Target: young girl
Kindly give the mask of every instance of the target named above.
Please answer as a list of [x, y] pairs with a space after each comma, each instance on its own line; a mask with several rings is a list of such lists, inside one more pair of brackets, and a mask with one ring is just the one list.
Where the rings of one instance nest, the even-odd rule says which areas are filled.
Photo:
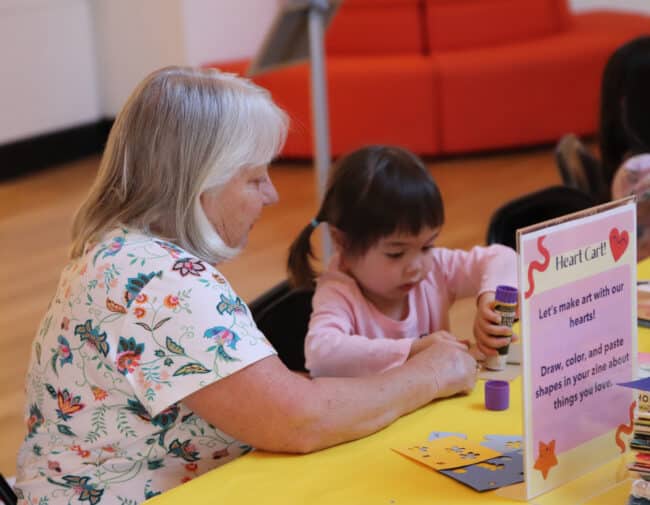
[[[625, 56], [625, 60], [619, 63], [617, 78], [619, 85], [618, 96], [619, 128], [612, 132], [611, 144], [619, 148], [616, 160], [621, 163], [614, 175], [611, 187], [612, 198], [616, 199], [635, 194], [637, 198], [637, 258], [641, 260], [650, 256], [650, 96], [647, 91], [650, 86], [650, 37], [646, 36], [635, 40], [622, 47], [619, 52]], [[615, 144], [615, 139], [621, 142]]]
[[444, 222], [443, 206], [439, 190], [422, 161], [408, 151], [396, 147], [370, 146], [358, 150], [341, 159], [331, 177], [325, 197], [317, 216], [301, 233], [291, 246], [288, 263], [289, 278], [295, 286], [313, 286], [315, 274], [308, 260], [311, 255], [310, 236], [319, 223], [328, 223], [336, 250], [326, 271], [318, 278], [308, 334], [305, 343], [306, 366], [312, 376], [359, 376], [382, 372], [403, 363], [426, 347], [440, 340], [458, 342], [449, 332], [448, 308], [457, 298], [476, 296], [477, 304], [474, 332], [479, 349], [486, 354], [495, 354], [494, 348], [508, 343], [510, 339], [496, 339], [495, 335], [510, 336], [511, 330], [500, 324], [500, 317], [493, 309], [494, 291], [498, 284], [516, 285], [516, 256], [514, 251], [503, 246], [475, 247], [470, 252], [433, 247]]

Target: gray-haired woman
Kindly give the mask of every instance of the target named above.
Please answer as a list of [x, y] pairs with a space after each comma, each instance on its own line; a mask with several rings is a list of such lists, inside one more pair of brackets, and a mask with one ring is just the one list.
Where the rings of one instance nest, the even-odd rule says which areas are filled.
[[237, 457], [254, 447], [275, 451], [306, 453], [370, 434], [434, 399], [470, 389], [475, 382], [475, 362], [459, 343], [437, 342], [385, 374], [361, 378], [323, 378], [311, 380], [288, 370], [255, 325], [245, 304], [213, 265], [234, 256], [246, 243], [247, 234], [265, 206], [279, 199], [266, 167], [282, 146], [286, 133], [287, 118], [264, 90], [243, 79], [216, 71], [173, 67], [154, 72], [134, 91], [113, 126], [95, 183], [74, 221], [71, 257], [35, 339], [27, 379], [26, 438], [19, 455], [17, 492], [22, 503], [66, 504], [76, 500], [96, 503], [137, 503]]

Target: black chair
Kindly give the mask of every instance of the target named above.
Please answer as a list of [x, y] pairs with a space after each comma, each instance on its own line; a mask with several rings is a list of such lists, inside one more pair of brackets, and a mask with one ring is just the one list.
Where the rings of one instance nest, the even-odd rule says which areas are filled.
[[597, 204], [593, 197], [576, 188], [561, 186], [552, 186], [545, 189], [530, 193], [512, 200], [496, 210], [492, 216], [488, 227], [486, 240], [488, 244], [498, 243], [516, 249], [516, 229], [585, 209]]
[[290, 370], [306, 372], [305, 366], [304, 341], [307, 333], [312, 307], [313, 289], [293, 289], [286, 280], [261, 295], [249, 304], [249, 308], [258, 327], [278, 352], [278, 356]]
[[0, 472], [0, 498], [4, 503], [6, 505], [16, 505], [17, 501], [17, 497], [13, 490], [2, 474]]
[[598, 203], [604, 203], [610, 199], [610, 192], [609, 183], [604, 175], [601, 163], [579, 139], [573, 134], [566, 134], [560, 140], [555, 149], [555, 157], [558, 169], [564, 185], [581, 190], [589, 195]]

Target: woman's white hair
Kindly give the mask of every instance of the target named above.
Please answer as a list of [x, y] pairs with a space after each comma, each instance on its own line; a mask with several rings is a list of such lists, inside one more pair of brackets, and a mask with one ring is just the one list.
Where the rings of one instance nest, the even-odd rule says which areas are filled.
[[200, 194], [208, 189], [221, 187], [242, 169], [268, 164], [278, 153], [285, 141], [288, 121], [285, 113], [275, 105], [267, 91], [240, 77], [210, 69], [167, 67], [152, 73], [136, 88], [117, 117], [110, 133], [97, 176], [87, 198], [75, 216], [71, 257], [79, 257], [88, 244], [100, 239], [103, 234], [119, 225], [151, 233], [176, 243], [198, 257], [212, 263], [233, 257], [239, 250], [226, 245], [208, 220], [200, 203]]

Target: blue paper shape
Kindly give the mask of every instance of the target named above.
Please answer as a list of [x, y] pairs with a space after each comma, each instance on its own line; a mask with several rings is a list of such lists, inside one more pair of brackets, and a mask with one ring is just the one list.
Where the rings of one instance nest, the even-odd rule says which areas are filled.
[[427, 440], [430, 441], [438, 439], [447, 437], [452, 436], [458, 437], [466, 440], [467, 439], [467, 435], [462, 433], [446, 432], [442, 432], [434, 431], [429, 434], [429, 435]]
[[501, 456], [476, 464], [450, 470], [441, 470], [440, 473], [444, 474], [480, 492], [495, 489], [524, 481], [523, 466], [523, 457], [522, 452], [507, 452]]
[[646, 377], [644, 378], [628, 382], [618, 383], [619, 386], [627, 387], [639, 390], [646, 391], [650, 391], [650, 377]]
[[493, 449], [501, 453], [517, 452], [522, 453], [523, 451], [523, 440], [521, 435], [484, 435], [484, 441], [480, 442], [480, 445]]

